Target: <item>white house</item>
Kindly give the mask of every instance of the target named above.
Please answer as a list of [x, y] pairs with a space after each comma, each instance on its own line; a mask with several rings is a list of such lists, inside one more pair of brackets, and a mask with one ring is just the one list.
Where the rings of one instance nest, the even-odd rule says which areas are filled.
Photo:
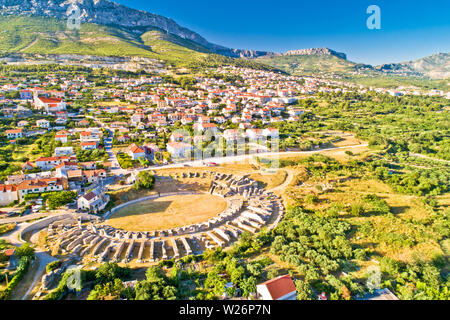
[[192, 149], [192, 145], [186, 143], [180, 142], [171, 142], [167, 144], [167, 151], [171, 154], [172, 158], [182, 158], [186, 157], [186, 153], [190, 152]]
[[92, 150], [97, 149], [98, 145], [96, 141], [85, 141], [87, 142], [82, 142], [81, 145], [81, 149], [84, 150]]
[[23, 129], [13, 129], [9, 130], [6, 130], [5, 132], [8, 139], [13, 139], [22, 138], [23, 136]]
[[218, 130], [216, 124], [210, 123], [197, 123], [193, 125], [193, 129], [196, 131], [204, 131], [209, 130], [213, 132], [215, 132]]
[[48, 120], [44, 119], [40, 119], [36, 121], [36, 125], [41, 128], [47, 128], [47, 130], [50, 126], [50, 122]]
[[0, 206], [6, 206], [13, 202], [14, 201], [18, 200], [18, 196], [17, 187], [16, 185], [0, 185]]
[[46, 97], [36, 97], [34, 104], [36, 109], [43, 110], [48, 113], [55, 113], [66, 109], [66, 104], [63, 100], [62, 98]]
[[43, 170], [50, 170], [52, 169], [63, 162], [68, 161], [72, 161], [76, 162], [76, 157], [62, 156], [57, 156], [53, 157], [44, 157], [38, 158], [35, 162], [37, 166]]
[[60, 133], [62, 134], [56, 134], [55, 137], [55, 141], [59, 141], [64, 144], [68, 142], [68, 135], [64, 133]]
[[266, 137], [278, 137], [279, 135], [279, 130], [275, 128], [267, 128], [262, 131], [262, 135]]
[[247, 137], [250, 139], [257, 139], [262, 136], [262, 131], [259, 129], [247, 129], [246, 132]]
[[130, 145], [127, 150], [127, 154], [134, 160], [137, 160], [142, 157], [146, 158], [146, 153], [144, 149], [133, 143], [133, 144]]
[[104, 209], [111, 198], [101, 190], [97, 189], [89, 192], [81, 197], [77, 200], [77, 206], [79, 210], [87, 211], [89, 212], [96, 213]]
[[35, 193], [40, 193], [57, 191], [61, 191], [65, 189], [67, 185], [67, 181], [63, 178], [47, 178], [45, 179], [39, 179], [27, 180], [23, 181], [17, 186], [19, 198], [21, 202], [26, 194]]

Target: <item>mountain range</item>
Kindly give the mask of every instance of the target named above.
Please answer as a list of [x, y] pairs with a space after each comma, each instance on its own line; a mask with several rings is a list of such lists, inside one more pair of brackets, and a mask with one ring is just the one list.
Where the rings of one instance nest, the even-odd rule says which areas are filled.
[[[190, 66], [198, 64], [211, 64], [231, 63], [260, 67], [274, 68], [293, 74], [354, 75], [388, 75], [422, 77], [437, 79], [445, 79], [450, 77], [450, 53], [439, 53], [419, 60], [375, 66], [355, 63], [347, 60], [347, 55], [327, 48], [317, 48], [294, 50], [283, 53], [228, 48], [208, 41], [197, 33], [181, 26], [171, 19], [156, 14], [134, 9], [106, 0], [0, 0], [0, 53], [4, 55], [11, 54], [71, 54], [109, 56], [139, 56], [163, 60], [173, 65]], [[70, 30], [67, 25], [67, 20], [75, 4], [79, 9], [81, 25], [79, 30]]]

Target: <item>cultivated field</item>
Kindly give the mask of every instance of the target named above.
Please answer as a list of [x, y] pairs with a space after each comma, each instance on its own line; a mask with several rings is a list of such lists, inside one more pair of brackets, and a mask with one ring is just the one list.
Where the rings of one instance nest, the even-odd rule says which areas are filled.
[[161, 198], [142, 202], [122, 209], [111, 216], [106, 223], [114, 227], [131, 231], [146, 231], [167, 229], [197, 223], [208, 220], [226, 209], [227, 205], [226, 201], [220, 197], [204, 194], [197, 195], [179, 195]]

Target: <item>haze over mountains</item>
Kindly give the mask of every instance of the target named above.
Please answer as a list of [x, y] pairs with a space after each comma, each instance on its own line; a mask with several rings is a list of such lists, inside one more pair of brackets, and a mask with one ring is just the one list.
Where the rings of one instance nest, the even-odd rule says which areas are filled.
[[[211, 53], [227, 57], [253, 59], [258, 62], [275, 67], [290, 73], [313, 72], [337, 73], [364, 72], [445, 79], [450, 77], [450, 53], [440, 53], [419, 60], [393, 64], [386, 64], [375, 67], [348, 61], [346, 55], [327, 48], [319, 48], [292, 50], [283, 54], [274, 52], [227, 48], [210, 42], [197, 33], [181, 26], [171, 19], [155, 14], [130, 8], [120, 4], [105, 0], [0, 0], [0, 52], [4, 54], [12, 53], [110, 55], [141, 56], [169, 61], [175, 63], [182, 61], [198, 61], [208, 58]], [[68, 10], [74, 2], [80, 7], [82, 27], [76, 31], [68, 30], [66, 24]]]

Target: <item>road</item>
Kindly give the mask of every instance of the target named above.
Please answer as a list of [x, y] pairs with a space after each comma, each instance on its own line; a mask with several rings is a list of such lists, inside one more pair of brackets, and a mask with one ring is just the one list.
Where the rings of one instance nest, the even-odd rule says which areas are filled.
[[325, 151], [369, 146], [366, 144], [361, 144], [350, 146], [328, 148], [309, 151], [299, 151], [277, 152], [264, 152], [252, 154], [230, 156], [196, 160], [192, 161], [187, 161], [174, 164], [159, 166], [154, 166], [146, 168], [134, 169], [122, 169], [119, 164], [116, 156], [112, 150], [112, 142], [114, 131], [93, 116], [85, 116], [90, 118], [102, 128], [106, 129], [109, 133], [109, 137], [104, 140], [105, 146], [105, 150], [109, 156], [109, 160], [112, 164], [111, 171], [115, 176], [125, 175], [134, 171], [144, 171], [176, 168], [188, 166], [193, 167], [204, 167], [204, 161], [210, 161], [219, 164], [242, 162], [249, 160], [255, 157], [265, 156], [270, 157], [288, 155], [302, 155], [313, 154]]
[[226, 157], [221, 157], [182, 162], [180, 163], [166, 165], [162, 166], [146, 168], [134, 169], [140, 171], [156, 170], [163, 169], [176, 168], [188, 166], [195, 167], [204, 167], [203, 163], [208, 161], [213, 162], [218, 164], [222, 164], [240, 162], [244, 162], [253, 158], [262, 156], [266, 157], [283, 156], [288, 155], [286, 156], [304, 155], [313, 154], [328, 151], [343, 149], [347, 149], [361, 147], [365, 147], [369, 144], [359, 144], [350, 146], [336, 147], [321, 149], [310, 151], [298, 151], [276, 152], [268, 152], [251, 154], [230, 156]]
[[40, 213], [34, 213], [19, 217], [4, 218], [0, 219], [0, 224], [15, 223], [26, 222], [24, 221], [32, 220], [45, 217], [49, 215], [49, 213], [44, 213], [38, 212]]

